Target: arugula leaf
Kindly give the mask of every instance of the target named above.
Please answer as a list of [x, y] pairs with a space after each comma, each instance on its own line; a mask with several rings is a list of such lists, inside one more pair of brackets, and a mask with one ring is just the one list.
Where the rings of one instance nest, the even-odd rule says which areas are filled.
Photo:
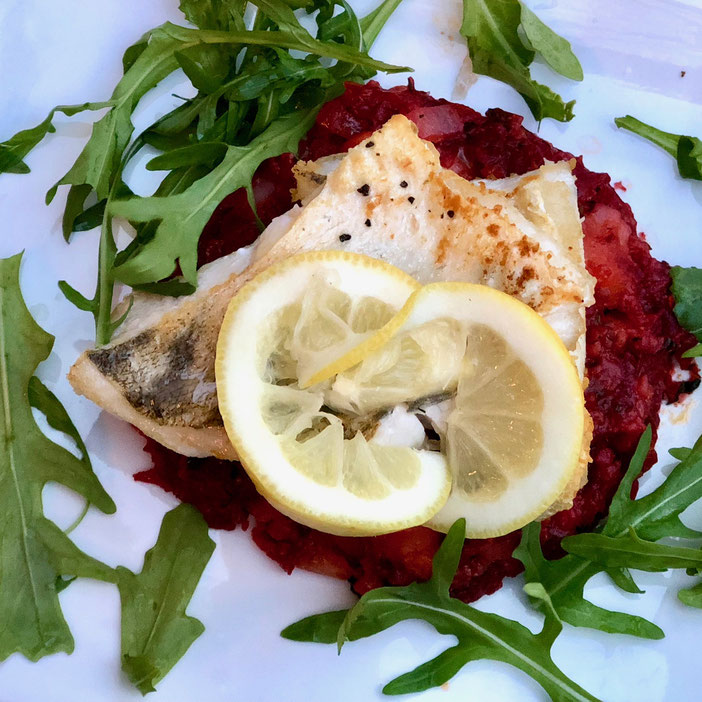
[[36, 376], [32, 376], [28, 382], [27, 397], [30, 405], [42, 413], [51, 427], [72, 438], [81, 454], [79, 459], [87, 471], [93, 472], [92, 465], [87, 448], [70, 417], [56, 396]]
[[661, 485], [648, 495], [635, 500], [630, 497], [632, 484], [641, 471], [643, 462], [650, 446], [651, 432], [649, 426], [640, 439], [637, 451], [621, 484], [612, 502], [609, 515], [602, 532], [605, 536], [618, 537], [626, 536], [631, 528], [635, 529], [639, 537], [651, 541], [656, 541], [665, 537], [694, 538], [701, 536], [700, 532], [690, 529], [681, 522], [679, 516], [685, 509], [702, 497], [702, 437], [699, 438], [687, 456], [676, 465]]
[[110, 101], [100, 103], [86, 103], [82, 105], [64, 106], [57, 106], [50, 112], [46, 119], [35, 127], [21, 131], [5, 142], [0, 143], [0, 173], [5, 173], [25, 174], [31, 171], [23, 160], [43, 139], [47, 134], [55, 132], [53, 124], [53, 118], [56, 112], [61, 112], [69, 117], [86, 110], [99, 110], [111, 106]]
[[[672, 283], [671, 289], [676, 301], [674, 311], [678, 320], [682, 326], [696, 336], [698, 341], [702, 342], [702, 268], [673, 266], [670, 271]], [[693, 357], [702, 355], [702, 343], [684, 351], [683, 357]]]
[[687, 589], [683, 589], [678, 592], [678, 599], [685, 605], [697, 608], [702, 608], [702, 583], [698, 583], [697, 585]]
[[702, 180], [702, 139], [695, 137], [665, 132], [628, 115], [614, 119], [617, 127], [625, 129], [645, 138], [663, 149], [676, 159], [680, 175], [684, 178]]
[[[377, 69], [392, 72], [410, 70], [371, 59], [365, 51], [401, 0], [386, 0], [361, 23], [345, 0], [320, 0], [298, 3], [281, 0], [257, 0], [251, 30], [243, 19], [248, 4], [242, 0], [182, 0], [181, 9], [196, 28], [166, 23], [147, 32], [125, 52], [122, 61], [124, 73], [108, 102], [57, 107], [39, 127], [20, 133], [0, 147], [0, 170], [27, 171], [22, 159], [53, 127], [51, 120], [56, 109], [71, 114], [82, 109], [111, 108], [93, 127], [91, 136], [72, 168], [46, 194], [49, 203], [61, 185], [69, 186], [62, 227], [67, 242], [74, 231], [84, 231], [100, 226], [98, 277], [94, 296], [88, 299], [62, 280], [59, 285], [65, 296], [78, 307], [95, 315], [97, 344], [106, 344], [123, 319], [111, 320], [115, 271], [135, 285], [157, 283], [154, 271], [172, 272], [178, 260], [188, 268], [189, 286], [195, 281], [193, 249], [201, 232], [191, 231], [166, 253], [162, 249], [163, 234], [157, 218], [133, 217], [137, 227], [135, 240], [121, 253], [114, 244], [111, 200], [134, 197], [121, 178], [125, 167], [146, 143], [166, 151], [148, 164], [149, 168], [170, 171], [152, 198], [204, 194], [204, 204], [187, 223], [203, 227], [205, 214], [213, 211], [211, 198], [227, 195], [227, 188], [251, 187], [251, 176], [262, 159], [281, 153], [272, 143], [269, 150], [256, 138], [266, 132], [281, 147], [295, 148], [300, 136], [286, 138], [275, 120], [301, 109], [301, 124], [308, 124], [308, 116], [342, 89], [343, 80], [359, 80], [373, 75]], [[183, 69], [199, 92], [133, 140], [132, 114], [141, 98], [178, 67]], [[311, 35], [291, 10], [299, 5], [309, 13], [317, 12], [318, 37]], [[212, 178], [189, 189], [224, 161], [232, 168], [231, 178], [220, 169], [216, 184]], [[334, 14], [338, 5], [344, 9], [331, 35], [326, 30], [336, 22]], [[333, 66], [324, 65], [322, 58], [337, 61]], [[148, 262], [152, 249], [158, 253], [153, 262]], [[291, 56], [290, 51], [304, 53], [302, 58]], [[177, 288], [159, 286], [164, 293]], [[88, 206], [91, 195], [97, 202]]]
[[218, 29], [223, 30], [242, 29], [241, 19], [248, 0], [181, 0], [179, 7], [189, 22], [202, 29]]
[[0, 475], [0, 619], [0, 661], [17, 651], [32, 660], [60, 651], [73, 651], [73, 640], [59, 606], [56, 583], [58, 575], [80, 573], [64, 571], [66, 560], [71, 558], [75, 571], [98, 573], [104, 579], [111, 578], [111, 569], [82, 553], [56, 525], [43, 515], [41, 490], [48, 481], [58, 482], [80, 494], [89, 502], [105, 513], [113, 513], [116, 507], [93, 473], [82, 442], [77, 441], [84, 457], [80, 459], [48, 439], [39, 429], [32, 414], [32, 405], [43, 412], [52, 426], [76, 438], [75, 428], [53, 394], [32, 377], [37, 365], [49, 355], [54, 339], [35, 323], [24, 304], [19, 287], [20, 255], [0, 260], [0, 385], [2, 392]]
[[103, 204], [101, 230], [98, 254], [98, 269], [96, 287], [93, 298], [89, 299], [84, 296], [64, 280], [58, 281], [58, 286], [66, 298], [81, 310], [91, 312], [95, 318], [96, 336], [96, 344], [101, 345], [107, 343], [116, 329], [122, 324], [131, 308], [133, 299], [130, 299], [128, 310], [116, 320], [112, 321], [112, 306], [114, 291], [114, 283], [113, 268], [117, 250], [112, 227], [112, 218], [109, 212], [108, 207], [114, 192], [113, 188]]
[[522, 3], [521, 20], [521, 25], [528, 41], [534, 51], [540, 54], [553, 70], [567, 78], [576, 81], [582, 81], [584, 77], [582, 68], [568, 41], [558, 35], [540, 20], [527, 6]]
[[112, 109], [102, 118], [93, 125], [91, 136], [72, 168], [48, 191], [46, 199], [47, 203], [52, 201], [59, 186], [69, 185], [68, 205], [64, 213], [63, 224], [64, 238], [68, 241], [73, 230], [75, 218], [81, 211], [88, 196], [94, 192], [99, 202], [106, 200], [114, 184], [114, 178], [133, 133], [131, 115], [140, 99], [164, 78], [179, 67], [174, 53], [183, 47], [182, 39], [169, 33], [165, 25], [149, 32], [137, 44], [138, 52], [132, 47], [128, 48], [123, 64], [128, 67], [123, 77], [118, 83], [111, 98]]
[[521, 94], [537, 121], [547, 117], [566, 122], [573, 118], [574, 100], [566, 103], [548, 87], [538, 83], [532, 79], [529, 68], [538, 52], [554, 70], [572, 80], [582, 80], [582, 69], [568, 42], [556, 34], [519, 0], [463, 0], [463, 20], [460, 32], [466, 38], [474, 71], [486, 75], [511, 85]]
[[221, 160], [227, 151], [227, 144], [220, 142], [206, 142], [202, 141], [194, 144], [171, 150], [169, 152], [153, 158], [146, 165], [147, 170], [169, 170], [196, 165], [210, 165]]
[[[71, 185], [72, 208], [67, 208], [63, 223], [64, 235], [68, 240], [73, 229], [75, 217], [90, 193], [94, 192], [99, 202], [106, 199], [113, 184], [113, 179], [133, 133], [131, 115], [140, 99], [163, 79], [179, 67], [193, 68], [197, 63], [189, 56], [188, 51], [210, 46], [226, 45], [239, 48], [244, 45], [270, 46], [309, 52], [319, 56], [356, 63], [373, 69], [393, 72], [410, 70], [374, 60], [352, 47], [316, 40], [297, 23], [289, 22], [283, 31], [249, 31], [241, 30], [225, 31], [192, 29], [168, 23], [154, 29], [127, 51], [123, 63], [128, 68], [115, 89], [109, 102], [112, 106], [110, 112], [94, 124], [91, 136], [72, 169], [47, 192], [47, 203], [52, 200], [60, 185]], [[294, 18], [292, 11], [284, 5], [260, 0], [268, 8], [286, 17], [285, 9]], [[196, 74], [206, 82], [212, 78], [204, 66]]]
[[[525, 566], [525, 578], [528, 583], [540, 583], [550, 597], [552, 604], [560, 619], [574, 626], [593, 628], [610, 633], [622, 633], [644, 638], [657, 639], [663, 638], [664, 634], [659, 627], [641, 617], [608, 610], [595, 605], [584, 598], [584, 587], [591, 578], [606, 569], [572, 554], [551, 562], [543, 557], [540, 542], [540, 524], [532, 523], [524, 529], [521, 543], [514, 553], [514, 557], [520, 560]], [[645, 458], [650, 447], [652, 433], [649, 426], [642, 436], [627, 473], [612, 503], [610, 510], [610, 518], [615, 525], [623, 508], [622, 495], [629, 495], [634, 478], [641, 472]], [[622, 579], [614, 575], [617, 584], [624, 579], [632, 590], [630, 579], [625, 573]], [[542, 608], [542, 602], [531, 600], [538, 610]], [[623, 533], [629, 529], [627, 524]]]
[[590, 533], [567, 537], [562, 542], [563, 549], [589, 561], [609, 567], [622, 567], [653, 572], [662, 572], [671, 568], [702, 568], [702, 552], [698, 549], [661, 544], [641, 539], [634, 528], [630, 528], [626, 535], [616, 537], [612, 537], [596, 533]]
[[542, 599], [545, 606], [545, 621], [542, 631], [536, 635], [517, 622], [495, 614], [482, 612], [450, 596], [449, 587], [458, 566], [464, 540], [465, 520], [461, 519], [452, 526], [434, 558], [432, 579], [424, 583], [415, 583], [405, 587], [387, 587], [369, 591], [348, 612], [331, 612], [306, 618], [284, 630], [280, 634], [288, 639], [331, 643], [335, 639], [340, 650], [346, 641], [358, 640], [382, 631], [404, 620], [417, 619], [428, 622], [441, 634], [455, 635], [459, 643], [412, 671], [396, 678], [383, 688], [384, 693], [390, 695], [418, 692], [444, 684], [469, 662], [482, 659], [489, 659], [505, 662], [525, 672], [543, 687], [553, 700], [560, 702], [595, 700], [592, 696], [564, 675], [551, 660], [550, 650], [562, 626], [550, 605], [547, 593], [538, 585], [529, 586], [531, 595]]
[[378, 7], [360, 20], [360, 24], [363, 36], [364, 45], [368, 48], [372, 46], [380, 32], [390, 17], [403, 0], [384, 0]]
[[156, 544], [146, 555], [141, 573], [137, 575], [122, 567], [117, 567], [118, 583], [122, 605], [122, 667], [133, 684], [144, 694], [152, 691], [205, 629], [201, 622], [185, 613], [202, 573], [214, 550], [214, 542], [209, 538], [207, 525], [199, 512], [190, 505], [182, 504], [165, 515]]
[[[574, 555], [568, 555], [552, 562], [544, 558], [540, 543], [540, 525], [534, 522], [524, 529], [521, 543], [514, 553], [514, 557], [522, 561], [525, 567], [525, 577], [527, 584], [540, 584], [548, 594], [553, 607], [561, 620], [575, 626], [597, 629], [609, 633], [618, 633], [651, 639], [660, 639], [664, 637], [663, 631], [656, 625], [641, 617], [608, 610], [595, 605], [584, 598], [584, 588], [588, 581], [604, 569]], [[541, 601], [531, 599], [532, 604], [540, 611], [543, 606]]]
[[223, 160], [215, 169], [186, 188], [183, 192], [165, 197], [136, 198], [115, 201], [112, 205], [112, 214], [136, 222], [159, 221], [155, 233], [135, 254], [115, 268], [114, 275], [123, 282], [134, 285], [156, 282], [170, 275], [179, 262], [185, 281], [196, 284], [197, 242], [205, 225], [221, 200], [236, 189], [249, 185], [255, 171], [263, 160], [287, 152], [296, 151], [298, 143], [314, 121], [318, 109], [313, 109], [292, 113], [275, 121], [258, 137], [246, 147], [229, 146]]
[[702, 356], [702, 344], [698, 344], [686, 350], [682, 355], [683, 358], [690, 358]]
[[[563, 544], [570, 554], [556, 562], [543, 559], [539, 542], [539, 526], [533, 525], [525, 529], [522, 543], [514, 555], [525, 564], [527, 582], [541, 582], [549, 594], [560, 618], [574, 625], [600, 629], [612, 633], [624, 633], [647, 638], [662, 638], [663, 632], [653, 624], [641, 618], [599, 608], [583, 598], [583, 587], [592, 576], [604, 570], [611, 574], [613, 568], [630, 567], [653, 571], [673, 567], [700, 567], [700, 558], [698, 550], [650, 543], [665, 537], [693, 538], [701, 535], [684, 525], [678, 517], [686, 508], [702, 497], [702, 436], [692, 449], [670, 452], [681, 459], [662, 484], [650, 494], [636, 500], [630, 498], [633, 483], [641, 471], [650, 447], [652, 432], [649, 426], [641, 437], [634, 456], [612, 502], [607, 520], [599, 534], [581, 534], [564, 539]], [[630, 592], [633, 581], [625, 573], [624, 578], [614, 576], [615, 583]]]

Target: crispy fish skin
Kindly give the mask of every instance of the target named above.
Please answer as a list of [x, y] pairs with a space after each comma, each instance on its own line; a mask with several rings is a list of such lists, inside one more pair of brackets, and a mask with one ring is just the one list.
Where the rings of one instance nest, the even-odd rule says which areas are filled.
[[[127, 324], [109, 345], [83, 353], [68, 375], [74, 389], [110, 412], [136, 425], [141, 431], [179, 453], [192, 456], [236, 457], [220, 422], [214, 383], [214, 353], [218, 332], [229, 301], [244, 284], [272, 264], [301, 251], [343, 249], [379, 258], [399, 267], [423, 283], [441, 280], [465, 281], [486, 284], [512, 294], [539, 312], [556, 328], [580, 369], [584, 362], [585, 307], [593, 302], [594, 280], [586, 273], [572, 177], [569, 164], [550, 164], [528, 176], [493, 183], [470, 182], [441, 167], [435, 147], [418, 138], [415, 125], [400, 115], [391, 118], [382, 128], [316, 177], [317, 190], [305, 205], [274, 221], [257, 243], [251, 264], [241, 272], [233, 254], [214, 263], [219, 276], [203, 276], [197, 293], [167, 303], [139, 293]], [[571, 211], [553, 215], [549, 181], [570, 190]], [[564, 218], [577, 227], [577, 241], [565, 243], [562, 231]]]

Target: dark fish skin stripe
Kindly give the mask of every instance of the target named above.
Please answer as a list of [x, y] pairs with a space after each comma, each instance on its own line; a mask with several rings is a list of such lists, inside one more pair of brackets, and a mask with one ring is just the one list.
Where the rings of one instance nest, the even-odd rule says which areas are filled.
[[197, 325], [190, 325], [175, 333], [160, 335], [153, 329], [149, 329], [123, 342], [113, 346], [89, 351], [88, 357], [101, 373], [119, 386], [125, 398], [138, 412], [165, 425], [186, 426], [191, 428], [222, 427], [222, 420], [218, 407], [212, 366], [198, 362], [198, 350], [199, 331]]

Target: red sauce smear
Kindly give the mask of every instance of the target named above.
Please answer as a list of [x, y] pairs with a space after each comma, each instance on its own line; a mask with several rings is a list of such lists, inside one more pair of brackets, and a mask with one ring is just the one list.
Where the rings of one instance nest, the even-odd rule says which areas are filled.
[[[679, 326], [674, 315], [668, 265], [651, 257], [649, 246], [638, 236], [631, 208], [619, 198], [606, 174], [592, 173], [578, 158], [576, 167], [578, 202], [584, 224], [586, 266], [597, 279], [596, 302], [587, 312], [587, 407], [595, 421], [588, 482], [577, 495], [572, 508], [542, 522], [542, 541], [548, 557], [561, 556], [560, 540], [567, 535], [591, 528], [605, 515], [642, 432], [650, 422], [656, 432], [660, 403], [676, 401], [681, 393], [691, 391], [699, 381], [683, 383], [671, 379], [676, 364], [690, 371], [692, 363], [679, 355], [696, 341]], [[405, 584], [430, 577], [432, 558], [443, 536], [422, 526], [385, 536], [357, 538], [331, 536], [301, 525], [279, 513], [258, 494], [240, 464], [211, 459], [187, 459], [149, 440], [146, 446], [154, 461], [153, 468], [137, 475], [137, 479], [156, 484], [198, 507], [212, 528], [230, 529], [251, 527], [253, 541], [288, 573], [297, 567], [348, 580], [358, 595], [380, 586]], [[522, 127], [522, 117], [494, 108], [483, 115], [465, 106], [437, 99], [415, 89], [412, 80], [409, 85], [385, 90], [373, 81], [366, 85], [348, 84], [344, 94], [323, 107], [300, 149], [302, 159], [313, 159], [347, 150], [385, 123], [395, 113], [405, 114], [418, 125], [420, 136], [435, 143], [444, 166], [467, 178], [500, 178], [536, 169], [545, 162], [573, 158]], [[454, 595], [467, 602], [498, 590], [506, 576], [515, 576], [524, 569], [512, 554], [520, 539], [520, 531], [498, 538], [466, 541], [452, 589]], [[226, 197], [214, 214], [200, 241], [201, 264], [253, 242], [259, 231], [243, 190]], [[260, 218], [266, 223], [290, 207], [291, 167], [295, 159], [289, 154], [265, 161], [254, 178], [254, 190]], [[646, 459], [646, 469], [656, 461], [653, 449]]]

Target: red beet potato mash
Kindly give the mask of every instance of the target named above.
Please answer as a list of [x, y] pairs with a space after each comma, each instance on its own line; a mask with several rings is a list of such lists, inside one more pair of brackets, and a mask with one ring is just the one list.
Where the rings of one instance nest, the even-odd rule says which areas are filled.
[[[632, 211], [619, 197], [607, 174], [593, 173], [578, 158], [575, 170], [588, 270], [597, 278], [596, 303], [587, 310], [587, 407], [595, 423], [588, 482], [576, 496], [573, 507], [542, 522], [542, 540], [548, 557], [561, 556], [560, 541], [564, 536], [592, 528], [605, 513], [644, 429], [650, 423], [656, 431], [660, 406], [693, 389], [699, 381], [673, 381], [674, 368], [692, 369], [690, 360], [681, 359], [681, 352], [696, 342], [674, 318], [668, 265], [651, 257], [649, 245], [638, 235]], [[158, 485], [199, 508], [212, 528], [252, 528], [253, 541], [288, 573], [298, 567], [348, 580], [358, 595], [382, 585], [400, 585], [430, 577], [432, 558], [443, 536], [422, 526], [386, 536], [356, 538], [331, 536], [300, 525], [276, 511], [255, 490], [240, 464], [217, 460], [185, 458], [149, 440], [146, 446], [154, 461], [153, 467], [136, 478]], [[420, 136], [434, 143], [444, 165], [466, 178], [500, 178], [533, 170], [545, 162], [573, 158], [522, 127], [522, 117], [493, 108], [483, 116], [468, 107], [437, 99], [415, 89], [411, 79], [408, 86], [384, 90], [374, 81], [366, 85], [348, 84], [344, 94], [323, 107], [300, 150], [300, 158], [313, 159], [347, 150], [397, 113], [405, 114], [418, 125]], [[511, 556], [520, 539], [519, 531], [499, 538], [466, 541], [451, 593], [467, 602], [498, 590], [504, 578], [518, 574], [524, 567]], [[243, 190], [226, 197], [209, 222], [200, 242], [200, 264], [252, 243], [260, 232]], [[291, 207], [293, 155], [287, 154], [263, 163], [253, 181], [259, 215], [265, 224]], [[649, 468], [657, 458], [652, 448], [645, 465]]]

